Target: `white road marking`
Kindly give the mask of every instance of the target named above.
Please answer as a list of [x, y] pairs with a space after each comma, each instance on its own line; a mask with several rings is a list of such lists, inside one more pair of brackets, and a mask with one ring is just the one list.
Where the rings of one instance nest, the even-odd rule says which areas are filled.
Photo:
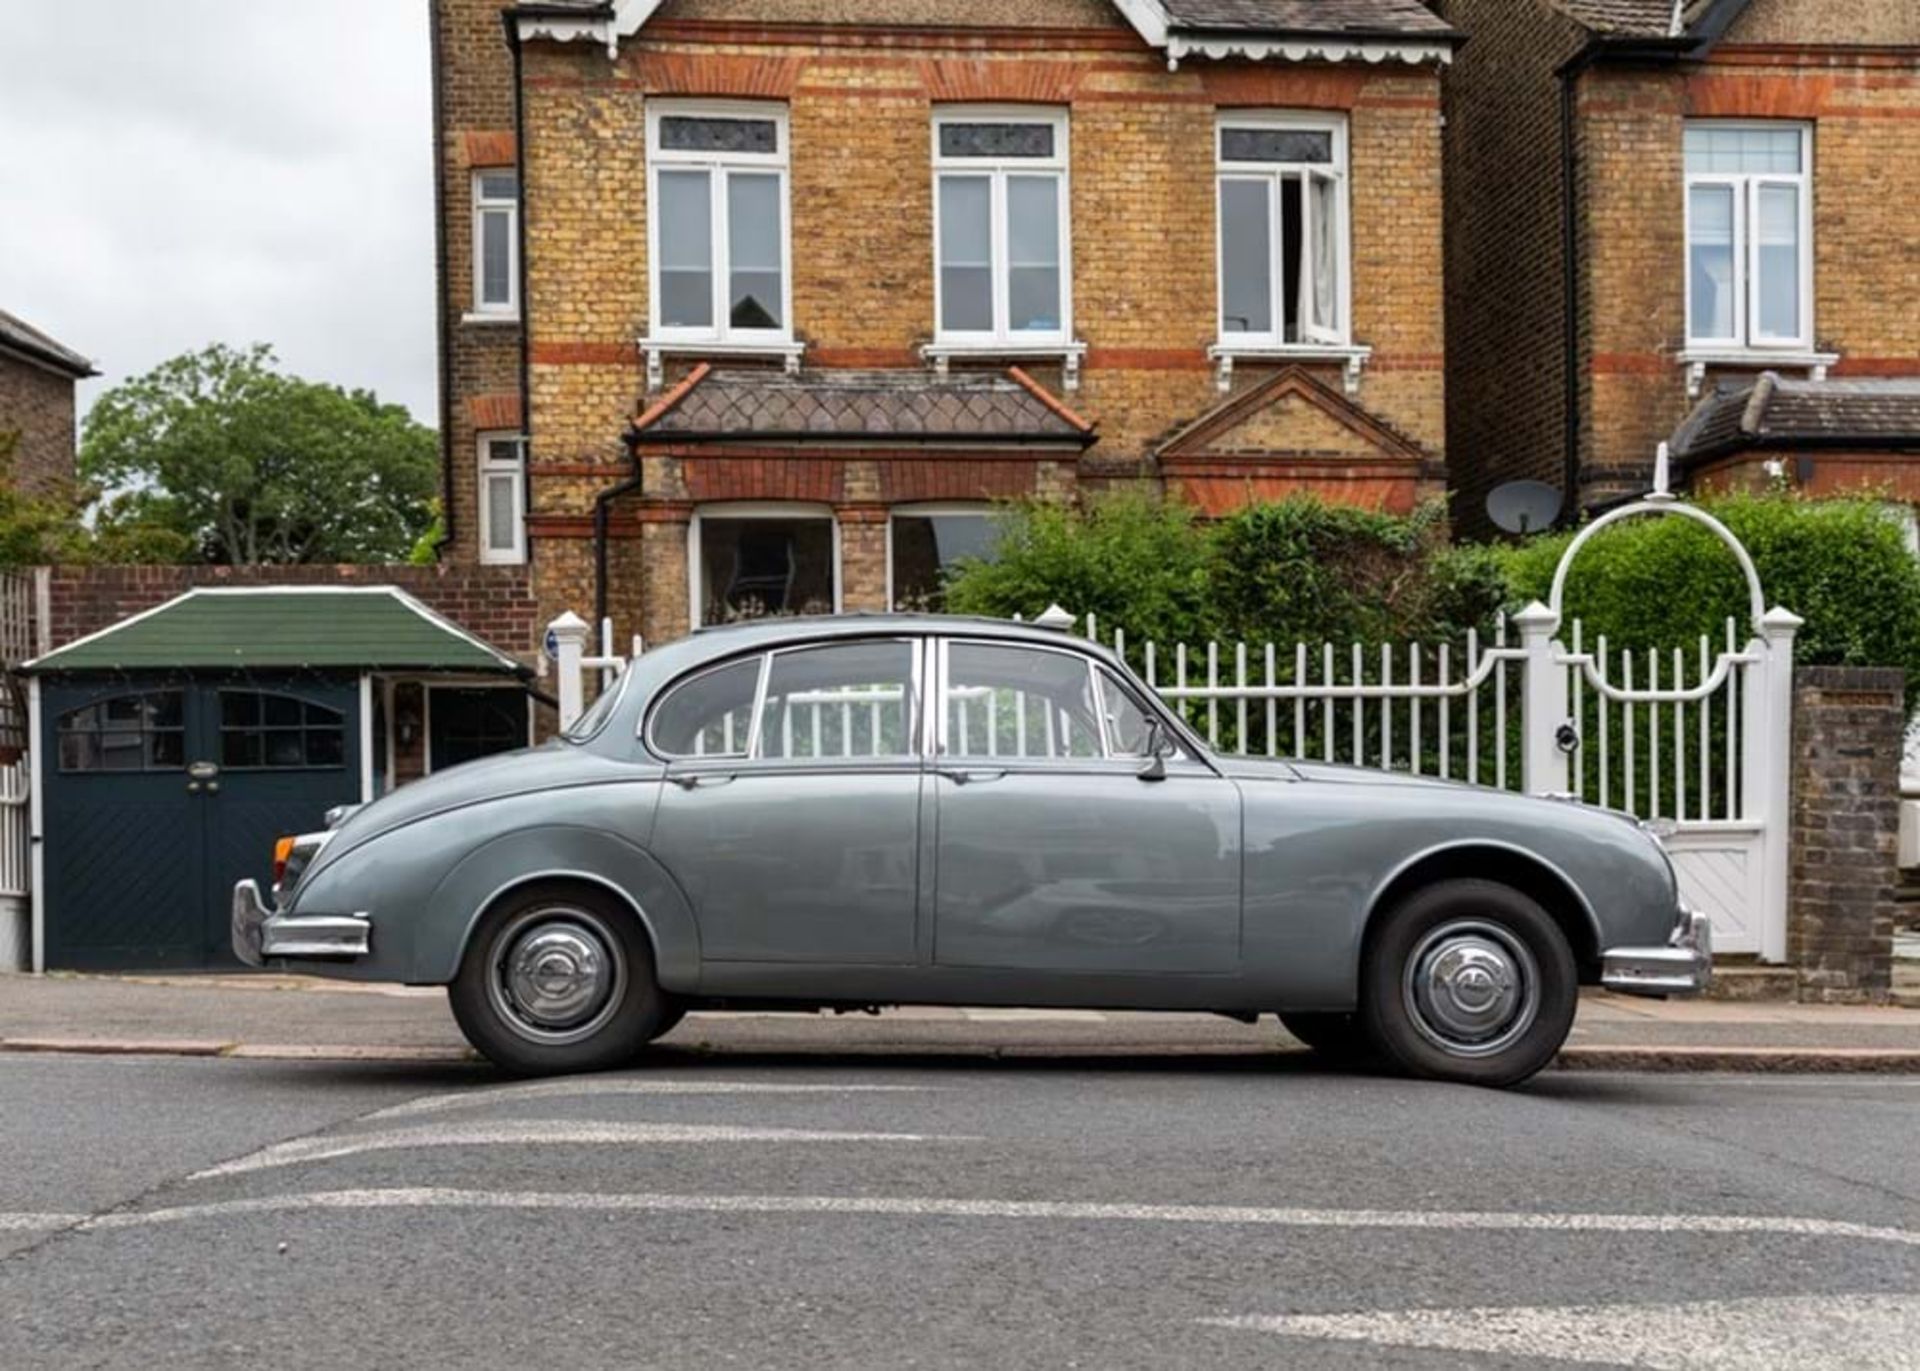
[[720, 1143], [903, 1142], [907, 1144], [972, 1140], [918, 1134], [730, 1126], [552, 1121], [527, 1121], [474, 1125], [434, 1126], [322, 1138], [304, 1138], [269, 1146], [254, 1153], [195, 1173], [190, 1180], [205, 1180], [382, 1151], [425, 1148], [542, 1145], [612, 1145]]
[[854, 1216], [996, 1220], [1041, 1220], [1302, 1228], [1776, 1236], [1920, 1247], [1920, 1231], [1821, 1219], [1733, 1215], [1622, 1215], [1559, 1213], [1333, 1210], [908, 1197], [707, 1195], [635, 1192], [538, 1192], [421, 1188], [392, 1188], [313, 1192], [105, 1215], [84, 1224], [89, 1229], [134, 1227], [237, 1214], [318, 1210], [433, 1209]]
[[413, 1100], [364, 1116], [363, 1121], [382, 1120], [531, 1099], [601, 1096], [711, 1096], [775, 1094], [782, 1095], [836, 1095], [924, 1093], [938, 1088], [920, 1086], [851, 1084], [847, 1085], [633, 1080], [565, 1080], [438, 1094]]
[[1875, 1369], [1920, 1368], [1920, 1295], [1842, 1295], [1751, 1298], [1671, 1304], [1416, 1310], [1325, 1315], [1207, 1319], [1204, 1324], [1312, 1339], [1648, 1368], [1662, 1371], [1763, 1371], [1792, 1366]]
[[27, 1232], [50, 1231], [77, 1225], [85, 1221], [87, 1215], [68, 1215], [45, 1213], [0, 1213], [0, 1232]]

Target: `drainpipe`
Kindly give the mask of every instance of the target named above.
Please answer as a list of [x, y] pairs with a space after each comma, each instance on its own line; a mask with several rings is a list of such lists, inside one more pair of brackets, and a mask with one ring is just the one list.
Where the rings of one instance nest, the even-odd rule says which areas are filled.
[[[517, 286], [519, 305], [519, 389], [522, 406], [521, 422], [524, 512], [529, 515], [534, 506], [531, 458], [533, 447], [530, 378], [530, 332], [531, 304], [529, 296], [528, 224], [530, 219], [526, 171], [527, 157], [522, 47], [515, 18], [510, 8], [501, 14], [512, 59], [513, 83], [513, 114], [516, 154], [516, 174], [519, 202], [516, 217], [518, 245]], [[528, 539], [528, 560], [532, 558], [531, 535]]]
[[453, 368], [451, 352], [453, 334], [449, 318], [453, 286], [449, 274], [447, 171], [444, 76], [442, 70], [443, 21], [438, 0], [429, 4], [432, 75], [434, 174], [434, 202], [436, 218], [436, 261], [440, 292], [437, 304], [437, 327], [442, 511], [442, 529], [432, 548], [436, 561], [455, 535], [456, 515], [453, 488], [452, 412]]
[[609, 615], [609, 527], [611, 506], [617, 500], [627, 495], [642, 492], [644, 488], [644, 472], [638, 448], [641, 437], [637, 427], [630, 427], [623, 436], [633, 468], [632, 474], [622, 481], [603, 490], [596, 498], [594, 510], [595, 601], [594, 620], [596, 639]]

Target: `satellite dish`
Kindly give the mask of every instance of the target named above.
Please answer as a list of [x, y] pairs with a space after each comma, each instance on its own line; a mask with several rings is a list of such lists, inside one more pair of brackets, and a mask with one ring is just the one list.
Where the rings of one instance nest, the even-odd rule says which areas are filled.
[[1494, 523], [1504, 531], [1517, 534], [1536, 532], [1551, 526], [1558, 517], [1563, 499], [1558, 489], [1541, 482], [1523, 480], [1504, 484], [1493, 490], [1487, 498], [1487, 511]]

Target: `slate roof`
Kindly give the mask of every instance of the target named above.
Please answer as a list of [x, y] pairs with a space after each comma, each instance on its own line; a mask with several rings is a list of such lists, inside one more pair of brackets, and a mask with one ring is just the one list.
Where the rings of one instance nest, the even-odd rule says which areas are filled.
[[1284, 33], [1452, 34], [1455, 30], [1418, 0], [1163, 0], [1172, 29], [1224, 30]]
[[1843, 446], [1867, 449], [1920, 448], [1920, 378], [1810, 381], [1783, 378], [1771, 371], [1753, 380], [1723, 381], [1702, 400], [1674, 434], [1671, 447], [1675, 458], [1696, 459], [1744, 449]]
[[1094, 441], [1093, 427], [1021, 372], [958, 372], [942, 377], [930, 371], [826, 370], [790, 375], [765, 369], [697, 371], [636, 422], [636, 430], [647, 440], [704, 442], [777, 439], [787, 441], [888, 440], [930, 445], [953, 444], [1059, 442], [1088, 446]]
[[1689, 35], [1716, 0], [1684, 0], [1680, 14], [1681, 26], [1678, 34], [1674, 33], [1675, 0], [1549, 0], [1552, 6], [1594, 33], [1612, 36], [1658, 38]]
[[107, 670], [408, 670], [530, 676], [526, 666], [477, 639], [399, 589], [391, 586], [352, 588], [197, 589], [29, 662], [24, 669], [35, 673]]
[[15, 316], [0, 310], [0, 348], [24, 354], [44, 364], [69, 374], [76, 379], [84, 379], [98, 374], [91, 361]]

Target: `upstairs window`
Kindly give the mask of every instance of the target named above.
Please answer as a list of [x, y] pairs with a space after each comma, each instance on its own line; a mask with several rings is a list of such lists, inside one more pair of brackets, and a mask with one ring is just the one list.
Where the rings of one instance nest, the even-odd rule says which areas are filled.
[[508, 169], [479, 171], [474, 178], [474, 313], [481, 315], [515, 318], [519, 313], [519, 181], [517, 171]]
[[681, 341], [760, 343], [790, 341], [790, 260], [788, 190], [787, 117], [784, 108], [747, 106], [685, 106], [653, 102], [648, 113], [651, 221], [651, 329], [656, 338]]
[[1348, 342], [1349, 238], [1346, 184], [1346, 128], [1343, 121], [1321, 117], [1238, 114], [1221, 120], [1217, 133], [1219, 311], [1221, 342], [1248, 347], [1337, 346]]
[[493, 564], [519, 564], [526, 561], [525, 509], [526, 503], [525, 440], [521, 435], [490, 433], [479, 435], [479, 473], [478, 477], [481, 562]]
[[1071, 303], [1068, 179], [1068, 121], [1064, 112], [953, 110], [935, 116], [934, 155], [936, 170], [936, 306], [938, 339], [944, 343], [1025, 346], [1069, 342]]
[[1685, 130], [1688, 341], [1693, 346], [1732, 348], [1806, 348], [1812, 346], [1810, 150], [1810, 129], [1803, 124], [1691, 121]]

